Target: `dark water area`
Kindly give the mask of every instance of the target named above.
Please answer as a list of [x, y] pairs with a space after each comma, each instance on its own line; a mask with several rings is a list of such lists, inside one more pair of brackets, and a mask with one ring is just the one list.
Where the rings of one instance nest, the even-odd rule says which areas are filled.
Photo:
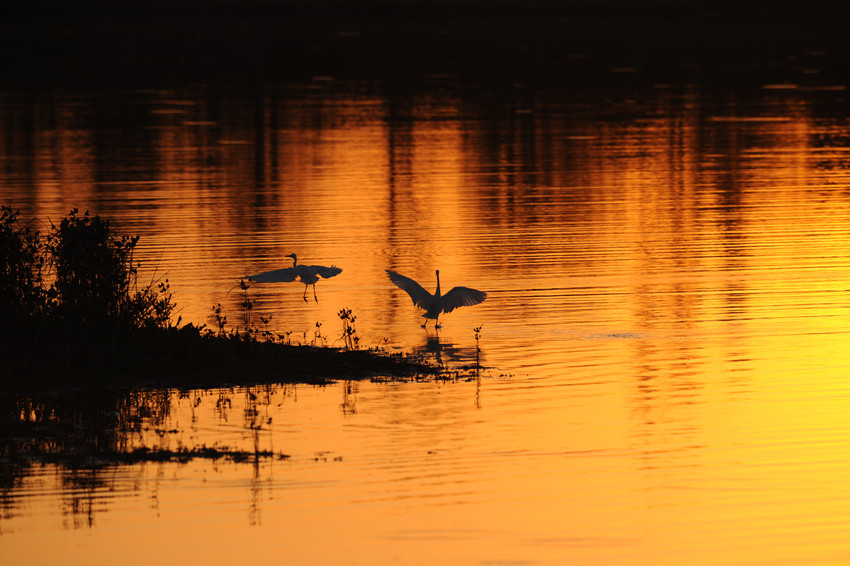
[[365, 80], [397, 88], [436, 74], [453, 78], [457, 86], [486, 86], [510, 89], [519, 82], [533, 88], [602, 95], [650, 88], [656, 84], [697, 84], [725, 89], [748, 88], [767, 82], [794, 81], [814, 56], [821, 64], [821, 77], [828, 82], [847, 72], [842, 63], [848, 51], [842, 24], [850, 10], [837, 3], [752, 2], [496, 2], [428, 2], [268, 2], [73, 2], [31, 2], [7, 5], [0, 42], [6, 84], [24, 92], [60, 88], [117, 90], [134, 87], [162, 88], [197, 83], [283, 84], [319, 76], [343, 80]]

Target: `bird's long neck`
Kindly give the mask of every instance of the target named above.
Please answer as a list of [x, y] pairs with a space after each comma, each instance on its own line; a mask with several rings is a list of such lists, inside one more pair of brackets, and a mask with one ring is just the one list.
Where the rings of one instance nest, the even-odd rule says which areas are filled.
[[294, 254], [291, 256], [293, 260], [293, 266], [294, 268], [297, 264], [297, 256]]
[[435, 293], [435, 297], [439, 297], [441, 296], [440, 283], [439, 275], [439, 271], [436, 271], [437, 285]]

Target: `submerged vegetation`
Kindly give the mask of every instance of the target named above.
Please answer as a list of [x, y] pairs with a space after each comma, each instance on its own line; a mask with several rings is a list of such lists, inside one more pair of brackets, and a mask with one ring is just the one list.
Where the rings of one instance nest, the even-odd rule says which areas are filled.
[[119, 234], [107, 219], [74, 210], [44, 235], [31, 223], [20, 222], [17, 211], [3, 205], [0, 211], [0, 348], [5, 363], [0, 384], [7, 390], [53, 388], [59, 386], [121, 386], [208, 387], [274, 382], [322, 382], [332, 378], [346, 378], [434, 374], [439, 370], [413, 357], [359, 349], [352, 311], [343, 308], [343, 348], [329, 348], [318, 324], [312, 343], [292, 345], [288, 335], [275, 335], [267, 330], [268, 319], [260, 318], [265, 330], [253, 325], [248, 285], [242, 284], [245, 327], [228, 332], [220, 304], [212, 309], [215, 329], [171, 321], [175, 307], [167, 279], [139, 280], [139, 264], [133, 254], [139, 238]]

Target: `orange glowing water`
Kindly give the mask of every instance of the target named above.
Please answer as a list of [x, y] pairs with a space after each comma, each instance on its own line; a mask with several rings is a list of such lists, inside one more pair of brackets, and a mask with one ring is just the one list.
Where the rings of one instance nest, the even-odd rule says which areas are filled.
[[[300, 284], [256, 285], [254, 318], [272, 316], [267, 326], [294, 342], [340, 344], [338, 310], [352, 308], [362, 345], [421, 350], [450, 364], [468, 365], [476, 359], [475, 327], [480, 327], [481, 377], [457, 382], [353, 383], [186, 392], [139, 392], [119, 403], [118, 423], [136, 414], [138, 428], [122, 427], [120, 446], [216, 446], [284, 452], [288, 460], [111, 465], [86, 473], [37, 466], [3, 492], [0, 550], [5, 562], [92, 564], [179, 561], [230, 563], [252, 557], [304, 564], [846, 564], [850, 558], [850, 383], [850, 290], [850, 198], [843, 91], [766, 88], [744, 100], [716, 99], [694, 87], [656, 88], [643, 97], [604, 105], [525, 94], [510, 102], [480, 92], [417, 91], [402, 101], [352, 85], [329, 87], [322, 78], [299, 89], [268, 88], [260, 98], [198, 90], [134, 92], [114, 128], [101, 126], [104, 101], [59, 96], [36, 104], [31, 133], [7, 126], [7, 163], [0, 199], [44, 223], [76, 207], [101, 214], [139, 235], [143, 272], [168, 276], [183, 322], [208, 323], [212, 304], [224, 304], [230, 324], [243, 324], [236, 281], [247, 274], [289, 265], [289, 252], [307, 264], [340, 265], [343, 274], [317, 285], [318, 301], [302, 301]], [[432, 291], [439, 268], [444, 290], [460, 284], [488, 291], [487, 302], [445, 315], [441, 332], [420, 329], [420, 312], [384, 275], [385, 268], [409, 275]]]

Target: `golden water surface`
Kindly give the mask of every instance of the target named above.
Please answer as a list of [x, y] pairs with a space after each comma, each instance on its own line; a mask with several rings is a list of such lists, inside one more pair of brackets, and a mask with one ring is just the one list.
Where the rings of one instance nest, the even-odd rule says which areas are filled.
[[[183, 323], [210, 324], [211, 306], [222, 303], [231, 328], [245, 323], [236, 282], [247, 274], [288, 266], [292, 252], [305, 264], [339, 265], [343, 273], [317, 285], [318, 303], [299, 283], [253, 286], [254, 320], [295, 342], [342, 345], [339, 309], [352, 308], [362, 346], [421, 351], [459, 368], [476, 362], [475, 327], [483, 370], [477, 378], [443, 382], [362, 382], [199, 391], [140, 391], [107, 401], [118, 448], [203, 446], [283, 452], [287, 459], [110, 465], [81, 470], [39, 465], [3, 491], [0, 548], [4, 563], [114, 564], [118, 555], [125, 564], [268, 561], [301, 564], [847, 564], [850, 560], [850, 184], [845, 91], [836, 86], [766, 85], [743, 96], [702, 92], [695, 86], [656, 85], [641, 96], [601, 101], [549, 96], [515, 85], [509, 93], [422, 87], [398, 96], [318, 76], [304, 85], [247, 93], [198, 88], [126, 92], [117, 100], [60, 92], [33, 99], [6, 94], [0, 99], [3, 163], [0, 199], [46, 227], [74, 207], [102, 214], [141, 239], [139, 254], [145, 277], [167, 276]], [[389, 268], [433, 288], [439, 268], [443, 291], [460, 284], [489, 292], [485, 303], [443, 316], [441, 331], [421, 329], [420, 311], [384, 275]], [[21, 400], [21, 420], [33, 419], [40, 399]]]

